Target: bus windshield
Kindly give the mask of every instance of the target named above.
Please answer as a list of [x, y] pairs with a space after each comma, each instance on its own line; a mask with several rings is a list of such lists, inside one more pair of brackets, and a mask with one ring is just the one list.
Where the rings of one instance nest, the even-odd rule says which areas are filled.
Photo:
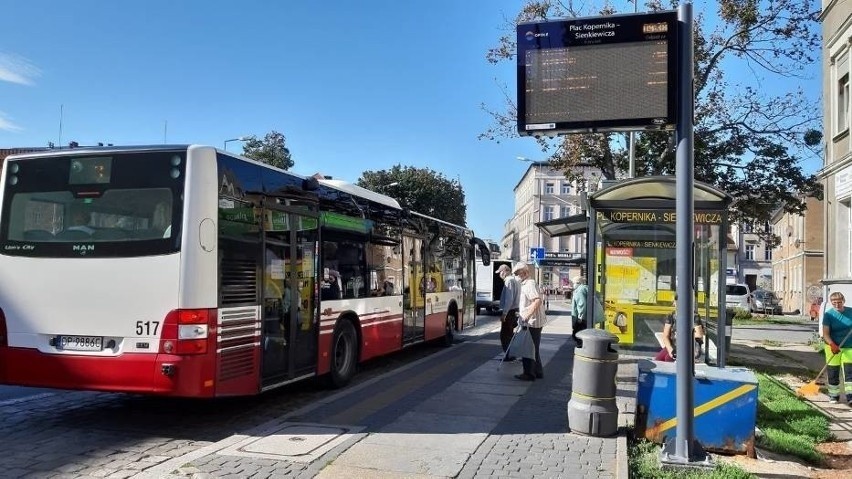
[[125, 257], [172, 253], [178, 251], [179, 241], [185, 157], [185, 151], [171, 152], [132, 152], [23, 158], [10, 161], [5, 165], [7, 175], [0, 219], [0, 253], [13, 256], [46, 257]]

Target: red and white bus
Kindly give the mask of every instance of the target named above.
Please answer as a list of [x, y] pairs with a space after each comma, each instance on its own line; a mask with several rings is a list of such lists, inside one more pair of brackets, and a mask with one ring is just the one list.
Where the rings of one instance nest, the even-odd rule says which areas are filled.
[[341, 181], [300, 176], [209, 147], [193, 145], [59, 150], [7, 157], [2, 173], [0, 221], [0, 384], [196, 397], [251, 395], [308, 377], [326, 375], [334, 386], [346, 385], [359, 363], [425, 341], [451, 341], [454, 332], [474, 323], [474, 248], [485, 246], [469, 229], [405, 210], [394, 199]]

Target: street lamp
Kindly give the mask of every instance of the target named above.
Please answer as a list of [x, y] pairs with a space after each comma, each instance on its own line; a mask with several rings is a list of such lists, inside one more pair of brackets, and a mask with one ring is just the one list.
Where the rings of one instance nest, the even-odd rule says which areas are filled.
[[227, 151], [227, 145], [229, 142], [240, 141], [246, 141], [250, 139], [252, 137], [248, 136], [239, 136], [241, 137], [226, 140], [224, 141], [223, 148], [224, 151]]

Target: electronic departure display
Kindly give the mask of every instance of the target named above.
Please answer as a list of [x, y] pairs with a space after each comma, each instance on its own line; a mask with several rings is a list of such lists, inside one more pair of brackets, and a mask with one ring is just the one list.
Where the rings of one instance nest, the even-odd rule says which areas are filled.
[[669, 129], [674, 127], [676, 115], [677, 49], [678, 24], [676, 11], [580, 18], [519, 24], [517, 28], [518, 130], [521, 135], [554, 135], [560, 133], [616, 131], [643, 129]]

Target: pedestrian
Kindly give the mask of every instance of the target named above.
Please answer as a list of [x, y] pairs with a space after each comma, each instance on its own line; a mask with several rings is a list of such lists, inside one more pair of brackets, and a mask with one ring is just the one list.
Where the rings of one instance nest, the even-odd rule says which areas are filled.
[[[676, 294], [672, 303], [673, 312], [665, 317], [663, 329], [660, 339], [662, 348], [653, 359], [658, 361], [671, 362], [675, 361], [677, 355], [676, 350], [677, 300]], [[702, 353], [704, 337], [704, 327], [700, 317], [696, 312], [693, 322], [693, 338], [695, 342], [693, 354], [694, 359], [698, 359]]]
[[517, 277], [512, 273], [508, 264], [502, 264], [498, 269], [497, 274], [504, 282], [504, 287], [501, 292], [500, 298], [501, 320], [500, 338], [502, 349], [506, 355], [503, 361], [513, 361], [517, 358], [508, 355], [508, 348], [518, 321], [517, 317], [521, 291], [521, 284]]
[[543, 367], [540, 355], [540, 344], [542, 329], [546, 323], [546, 316], [544, 312], [541, 294], [537, 285], [530, 275], [529, 267], [523, 262], [517, 262], [511, 270], [517, 276], [521, 283], [521, 293], [519, 303], [518, 321], [522, 328], [528, 329], [535, 346], [535, 359], [522, 357], [523, 373], [515, 376], [518, 380], [531, 381], [543, 378]]
[[586, 283], [586, 278], [582, 276], [578, 276], [573, 279], [574, 287], [572, 297], [572, 308], [571, 312], [572, 318], [572, 337], [577, 343], [577, 333], [587, 328], [586, 314], [587, 310], [587, 301], [588, 287]]
[[[839, 402], [840, 396], [840, 387], [839, 382], [841, 369], [843, 370], [846, 387], [852, 387], [852, 338], [850, 332], [852, 328], [852, 308], [845, 308], [845, 296], [839, 292], [830, 293], [829, 299], [832, 307], [825, 310], [822, 321], [822, 337], [825, 343], [824, 351], [827, 364], [828, 390], [829, 402], [835, 404]], [[847, 393], [848, 404], [852, 407], [852, 400]]]

